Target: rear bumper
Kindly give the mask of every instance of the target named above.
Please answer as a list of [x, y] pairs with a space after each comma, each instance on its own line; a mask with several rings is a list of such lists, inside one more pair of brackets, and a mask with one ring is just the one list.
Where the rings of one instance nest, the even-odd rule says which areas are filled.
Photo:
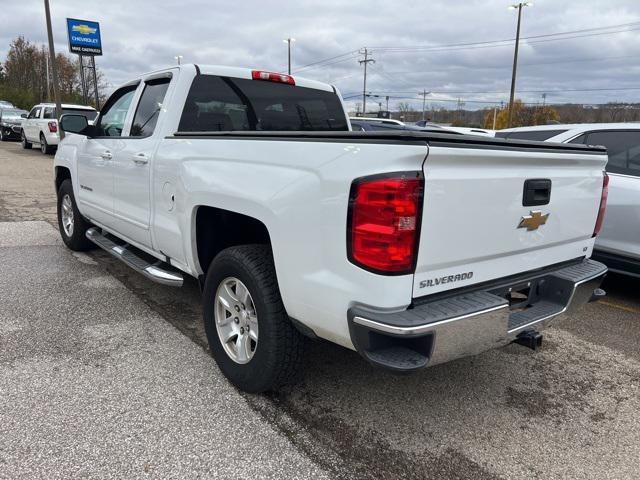
[[[580, 263], [528, 277], [524, 280], [514, 281], [480, 290], [470, 291], [420, 304], [401, 312], [387, 313], [359, 306], [351, 308], [348, 313], [349, 326], [352, 342], [360, 354], [371, 363], [397, 371], [410, 371], [480, 353], [489, 349], [505, 345], [515, 340], [520, 333], [530, 330], [539, 330], [558, 320], [564, 315], [572, 313], [590, 300], [595, 289], [599, 287], [607, 271], [607, 266], [592, 260], [585, 260]], [[517, 303], [512, 297], [512, 292], [521, 292]]]

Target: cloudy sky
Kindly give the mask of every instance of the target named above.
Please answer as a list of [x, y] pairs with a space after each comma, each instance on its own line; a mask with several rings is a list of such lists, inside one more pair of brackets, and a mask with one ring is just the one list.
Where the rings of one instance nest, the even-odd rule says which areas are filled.
[[[283, 38], [293, 36], [293, 73], [335, 84], [353, 106], [362, 90], [361, 48], [367, 47], [377, 63], [370, 65], [367, 90], [392, 107], [406, 100], [418, 108], [423, 107], [418, 91], [428, 90], [427, 105], [454, 107], [459, 97], [468, 109], [508, 101], [517, 13], [507, 8], [510, 0], [353, 0], [293, 1], [249, 0], [228, 1], [182, 0], [50, 0], [57, 51], [67, 51], [65, 17], [100, 21], [104, 54], [96, 60], [112, 88], [141, 73], [173, 64], [175, 55], [183, 55], [183, 62], [253, 67], [286, 72], [287, 50]], [[517, 96], [535, 104], [545, 92], [547, 103], [567, 102], [600, 103], [611, 101], [640, 101], [640, 0], [534, 0], [534, 6], [524, 9]], [[46, 41], [43, 0], [2, 1], [0, 12], [0, 61], [4, 60], [10, 41], [20, 34], [38, 44]]]

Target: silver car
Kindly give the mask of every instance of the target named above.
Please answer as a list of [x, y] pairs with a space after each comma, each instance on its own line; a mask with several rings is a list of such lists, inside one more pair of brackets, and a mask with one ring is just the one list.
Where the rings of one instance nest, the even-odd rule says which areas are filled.
[[609, 161], [606, 169], [609, 175], [609, 193], [605, 218], [601, 232], [596, 241], [593, 257], [605, 263], [611, 271], [640, 277], [640, 124], [630, 123], [605, 123], [601, 124], [563, 124], [507, 129], [496, 132], [496, 137], [513, 139], [534, 140], [565, 143], [577, 143], [607, 146]]

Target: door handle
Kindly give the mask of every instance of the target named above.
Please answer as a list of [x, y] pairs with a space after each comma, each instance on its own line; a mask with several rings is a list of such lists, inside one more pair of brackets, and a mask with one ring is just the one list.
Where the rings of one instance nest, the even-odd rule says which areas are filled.
[[132, 157], [133, 162], [138, 165], [143, 165], [148, 163], [149, 159], [149, 157], [144, 153], [138, 153]]
[[110, 160], [114, 157], [113, 156], [109, 150], [105, 151], [100, 155], [101, 157], [102, 158], [106, 160]]

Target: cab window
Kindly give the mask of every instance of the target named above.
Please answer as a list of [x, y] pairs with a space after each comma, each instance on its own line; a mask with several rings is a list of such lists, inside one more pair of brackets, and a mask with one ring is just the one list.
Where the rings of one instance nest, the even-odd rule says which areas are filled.
[[41, 109], [41, 107], [34, 107], [31, 111], [28, 116], [28, 119], [39, 118]]
[[587, 135], [585, 143], [592, 145], [604, 145], [607, 149], [609, 160], [606, 169], [609, 172], [636, 176], [640, 176], [640, 130], [632, 130], [620, 131], [611, 130], [607, 131], [601, 131], [591, 132]]
[[125, 120], [133, 99], [137, 85], [133, 85], [122, 88], [114, 93], [107, 102], [101, 113], [96, 126], [97, 132], [96, 136], [109, 137], [120, 137], [124, 128]]
[[144, 137], [152, 135], [154, 131], [160, 113], [162, 109], [165, 96], [171, 79], [169, 78], [149, 80], [146, 83], [135, 113], [130, 135]]

